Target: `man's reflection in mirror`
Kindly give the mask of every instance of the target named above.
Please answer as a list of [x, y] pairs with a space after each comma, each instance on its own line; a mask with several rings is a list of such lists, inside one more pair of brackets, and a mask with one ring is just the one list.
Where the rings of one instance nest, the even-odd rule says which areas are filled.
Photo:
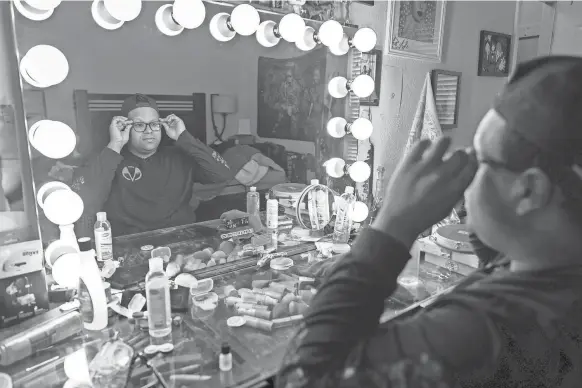
[[[113, 118], [109, 128], [110, 142], [103, 150], [75, 172], [72, 187], [83, 199], [85, 206], [84, 214], [78, 225], [78, 232], [87, 233], [92, 230], [95, 214], [100, 211], [105, 211], [112, 225], [113, 232], [116, 236], [193, 223], [196, 219], [195, 210], [189, 205], [193, 192], [193, 183], [227, 183], [233, 179], [233, 175], [227, 164], [219, 154], [190, 134], [182, 120], [173, 114], [161, 119], [156, 101], [148, 96], [136, 93], [124, 101], [120, 115]], [[173, 141], [171, 145], [159, 145], [164, 132]]]

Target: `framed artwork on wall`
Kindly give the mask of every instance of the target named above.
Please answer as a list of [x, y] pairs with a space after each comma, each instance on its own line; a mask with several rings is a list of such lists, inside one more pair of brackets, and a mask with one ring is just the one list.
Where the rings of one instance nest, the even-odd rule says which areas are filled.
[[379, 101], [381, 84], [382, 62], [382, 51], [374, 49], [369, 52], [361, 54], [362, 58], [360, 64], [361, 70], [361, 74], [366, 74], [372, 77], [375, 82], [374, 92], [368, 97], [360, 99], [360, 105], [365, 106], [379, 106]]
[[482, 30], [480, 34], [479, 49], [478, 72], [478, 76], [497, 77], [509, 77], [511, 50], [511, 35]]
[[391, 1], [388, 7], [388, 24], [386, 33], [385, 52], [392, 55], [436, 62], [441, 62], [446, 5], [446, 1], [438, 1]]
[[461, 72], [456, 72], [436, 69], [432, 71], [431, 80], [438, 117], [440, 125], [443, 130], [456, 128], [458, 124], [461, 77]]

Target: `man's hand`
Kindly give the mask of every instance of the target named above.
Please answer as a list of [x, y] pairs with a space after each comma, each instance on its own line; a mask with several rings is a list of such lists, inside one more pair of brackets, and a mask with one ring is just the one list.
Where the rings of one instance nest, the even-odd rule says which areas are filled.
[[173, 114], [171, 114], [165, 119], [160, 120], [168, 136], [175, 141], [177, 140], [182, 133], [186, 130], [185, 125], [182, 119]]
[[134, 122], [123, 116], [115, 116], [112, 120], [109, 129], [110, 137], [110, 141], [107, 147], [118, 153], [120, 153], [121, 150], [128, 142], [131, 130], [130, 129], [130, 125]]
[[372, 227], [388, 234], [410, 247], [420, 233], [446, 217], [462, 197], [464, 192], [471, 182], [477, 170], [478, 165], [475, 158], [462, 151], [456, 151], [447, 158], [443, 158], [450, 145], [450, 138], [442, 138], [433, 144], [428, 140], [420, 141], [399, 164], [391, 178], [387, 187], [382, 208]]

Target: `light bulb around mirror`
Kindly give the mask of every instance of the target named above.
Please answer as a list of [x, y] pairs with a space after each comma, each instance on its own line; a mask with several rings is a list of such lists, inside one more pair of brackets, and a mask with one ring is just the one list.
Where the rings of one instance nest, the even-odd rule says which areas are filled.
[[343, 37], [343, 29], [342, 25], [338, 22], [334, 20], [328, 20], [321, 25], [318, 31], [317, 35], [322, 44], [329, 47], [334, 46], [339, 44]]
[[365, 27], [357, 30], [352, 40], [352, 45], [357, 49], [362, 52], [368, 52], [374, 49], [376, 45], [377, 41], [377, 35], [373, 29]]
[[217, 41], [222, 42], [227, 42], [231, 40], [236, 36], [236, 32], [229, 29], [227, 23], [230, 17], [229, 13], [216, 13], [212, 18], [209, 24], [209, 29], [211, 34]]
[[92, 16], [97, 25], [104, 29], [109, 30], [115, 30], [123, 26], [124, 22], [115, 18], [109, 13], [105, 7], [103, 0], [94, 0], [92, 3], [91, 10]]
[[369, 212], [368, 206], [364, 203], [360, 201], [356, 201], [354, 204], [352, 215], [352, 220], [355, 222], [362, 222], [366, 220], [368, 218]]
[[295, 13], [289, 13], [282, 18], [278, 25], [278, 31], [281, 37], [288, 42], [293, 43], [300, 39], [305, 29], [305, 22], [302, 17]]
[[344, 175], [344, 171], [346, 163], [343, 159], [339, 158], [332, 158], [330, 159], [324, 163], [324, 166], [328, 175], [334, 178], [340, 178]]
[[51, 181], [42, 185], [40, 189], [38, 190], [36, 198], [37, 199], [37, 203], [41, 209], [44, 209], [44, 202], [47, 197], [53, 192], [59, 190], [70, 190], [70, 187], [64, 183], [59, 181]]
[[52, 276], [56, 283], [61, 286], [70, 289], [76, 289], [78, 286], [79, 278], [81, 273], [80, 262], [78, 253], [65, 253], [56, 259], [52, 267]]
[[315, 30], [311, 27], [307, 26], [299, 37], [295, 43], [297, 48], [303, 51], [309, 51], [313, 49], [318, 45], [314, 37], [315, 35]]
[[139, 15], [142, 9], [142, 0], [104, 0], [104, 5], [109, 14], [116, 19], [121, 21], [128, 22], [136, 19]]
[[261, 23], [256, 33], [256, 38], [258, 43], [264, 47], [273, 47], [277, 45], [281, 39], [275, 33], [276, 22], [269, 20]]
[[358, 97], [363, 98], [369, 97], [374, 91], [375, 87], [375, 83], [373, 78], [368, 75], [363, 74], [356, 77], [350, 84], [350, 88]]
[[26, 3], [30, 6], [42, 11], [54, 10], [57, 6], [59, 6], [62, 0], [25, 0]]
[[348, 53], [350, 48], [349, 42], [349, 38], [345, 33], [343, 37], [338, 44], [329, 47], [330, 52], [335, 55], [338, 56], [342, 56]]
[[331, 79], [328, 85], [328, 90], [331, 96], [335, 98], [343, 98], [347, 96], [348, 90], [347, 86], [348, 82], [345, 77], [338, 76]]
[[34, 7], [30, 5], [27, 1], [23, 0], [13, 0], [13, 3], [18, 12], [23, 16], [31, 20], [36, 21], [42, 21], [48, 19], [54, 12], [54, 8], [52, 8], [45, 10]]
[[160, 32], [167, 36], [176, 36], [180, 34], [185, 28], [181, 25], [176, 23], [175, 19], [172, 15], [173, 11], [171, 4], [163, 4], [157, 11], [155, 15], [155, 22], [156, 26]]
[[359, 118], [349, 125], [349, 130], [352, 135], [358, 140], [362, 141], [370, 138], [373, 132], [373, 125], [371, 121], [365, 118]]
[[361, 183], [366, 181], [370, 177], [371, 173], [371, 169], [369, 165], [365, 162], [361, 161], [357, 161], [349, 167], [348, 171], [350, 178], [356, 182]]
[[24, 79], [33, 81], [33, 86], [46, 88], [61, 83], [67, 77], [69, 70], [69, 64], [64, 54], [58, 48], [48, 45], [38, 45], [31, 48], [24, 56], [21, 61], [20, 68], [20, 72]]
[[175, 0], [172, 7], [172, 14], [173, 18], [178, 24], [187, 29], [194, 29], [201, 26], [205, 20], [206, 12], [205, 6], [202, 0]]
[[342, 138], [346, 133], [347, 120], [341, 117], [334, 117], [328, 121], [326, 128], [329, 135], [335, 138]]
[[60, 226], [74, 224], [82, 215], [84, 208], [83, 202], [80, 196], [71, 190], [56, 190], [47, 196], [44, 202], [44, 212], [49, 221]]
[[50, 120], [40, 120], [32, 125], [29, 131], [29, 140], [32, 146], [42, 154], [47, 157], [53, 159], [60, 159], [64, 158], [72, 153], [76, 146], [76, 136], [73, 130], [67, 125], [61, 122]]
[[230, 16], [230, 22], [235, 32], [243, 36], [250, 36], [256, 32], [260, 24], [260, 16], [257, 10], [252, 6], [248, 4], [242, 4], [235, 7]]

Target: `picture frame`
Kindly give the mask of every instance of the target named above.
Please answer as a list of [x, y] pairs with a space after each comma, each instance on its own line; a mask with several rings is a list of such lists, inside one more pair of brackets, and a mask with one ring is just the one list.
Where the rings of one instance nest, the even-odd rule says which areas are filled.
[[374, 92], [368, 97], [364, 98], [360, 98], [360, 106], [379, 106], [381, 84], [382, 62], [382, 51], [377, 48], [366, 53], [361, 53], [361, 60], [360, 64], [361, 74], [366, 74], [371, 76], [375, 82]]
[[511, 61], [512, 39], [512, 35], [483, 30], [480, 33], [479, 43], [478, 76], [491, 77], [508, 77], [510, 73]]
[[384, 51], [388, 54], [403, 57], [423, 60], [433, 62], [441, 62], [446, 8], [447, 1], [434, 1], [391, 1], [388, 7], [386, 37]]
[[458, 126], [459, 109], [461, 90], [461, 79], [462, 73], [453, 71], [434, 69], [431, 75], [431, 81], [439, 122], [442, 130], [453, 129]]
[[355, 3], [358, 3], [363, 4], [369, 6], [373, 6], [375, 5], [375, 1], [373, 0], [369, 1], [363, 0], [354, 0]]

